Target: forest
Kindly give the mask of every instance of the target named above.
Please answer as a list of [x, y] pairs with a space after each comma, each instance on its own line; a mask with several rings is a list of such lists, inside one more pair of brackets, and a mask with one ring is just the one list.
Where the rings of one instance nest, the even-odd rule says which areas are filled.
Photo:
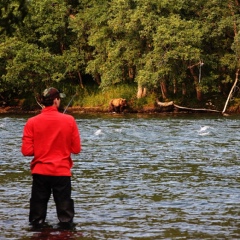
[[[102, 0], [9, 0], [0, 2], [0, 106], [15, 104], [17, 100], [25, 99], [25, 104], [30, 106], [35, 97], [48, 86], [55, 86], [61, 89], [70, 97], [77, 93], [75, 100], [75, 105], [84, 106], [106, 106], [112, 97], [125, 97], [129, 102], [149, 104], [157, 99], [162, 102], [172, 101], [189, 106], [206, 106], [210, 101], [213, 106], [219, 104], [218, 108], [222, 108], [234, 83], [236, 84], [230, 100], [240, 104], [239, 78], [240, 60], [240, 0]], [[91, 101], [85, 101], [90, 97]]]

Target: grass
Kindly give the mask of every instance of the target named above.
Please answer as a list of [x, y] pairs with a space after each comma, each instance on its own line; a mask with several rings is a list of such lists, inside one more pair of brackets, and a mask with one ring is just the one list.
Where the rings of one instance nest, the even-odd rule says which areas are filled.
[[79, 106], [85, 108], [92, 108], [96, 107], [104, 111], [106, 111], [107, 110], [109, 106], [109, 102], [114, 98], [123, 98], [127, 100], [128, 104], [132, 109], [137, 110], [141, 109], [154, 107], [155, 100], [156, 98], [155, 94], [151, 94], [149, 93], [146, 97], [139, 99], [138, 100], [136, 96], [137, 94], [137, 85], [135, 84], [123, 84], [119, 85], [116, 85], [107, 89], [103, 90], [98, 88], [98, 89], [93, 90], [93, 88], [92, 87], [90, 92], [87, 88], [83, 89], [79, 89], [79, 93], [76, 98], [74, 102], [74, 106]]
[[[148, 107], [153, 106], [156, 98], [154, 94], [149, 94], [145, 97], [138, 100], [136, 96], [137, 94], [137, 84], [121, 84], [113, 86], [103, 90], [96, 85], [85, 85], [84, 88], [79, 87], [81, 86], [69, 88], [64, 91], [66, 94], [66, 98], [62, 99], [62, 105], [66, 107], [69, 103], [71, 101], [70, 105], [74, 107], [89, 108], [98, 108], [98, 110], [107, 111], [109, 106], [109, 102], [114, 98], [123, 98], [127, 100], [129, 106], [134, 110], [143, 109], [144, 107]], [[22, 102], [21, 105], [22, 110], [30, 111], [35, 109], [39, 109], [39, 108], [33, 95], [31, 94], [25, 97]], [[71, 99], [74, 95], [73, 102]], [[74, 97], [75, 92], [76, 94]]]

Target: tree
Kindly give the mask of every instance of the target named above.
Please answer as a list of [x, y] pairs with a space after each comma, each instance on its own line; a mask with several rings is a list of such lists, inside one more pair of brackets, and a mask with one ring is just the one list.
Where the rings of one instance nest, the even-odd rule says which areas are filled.
[[[84, 74], [90, 74], [99, 85], [102, 90], [119, 83], [136, 83], [137, 97], [142, 98], [149, 92], [154, 92], [164, 100], [178, 94], [191, 96], [195, 95], [197, 100], [201, 100], [205, 93], [212, 93], [220, 91], [226, 94], [231, 86], [233, 79], [238, 74], [239, 64], [239, 0], [230, 0], [224, 1], [214, 0], [208, 1], [178, 0], [180, 1], [158, 0], [111, 0], [107, 1], [99, 0], [57, 0], [53, 2], [46, 0], [33, 0], [24, 2], [23, 0], [14, 0], [0, 5], [2, 19], [13, 19], [8, 21], [10, 32], [6, 28], [6, 23], [1, 22], [0, 57], [1, 66], [0, 71], [0, 88], [6, 90], [14, 86], [17, 91], [27, 91], [33, 88], [39, 88], [54, 83], [60, 84], [70, 87], [73, 83], [84, 87], [82, 79]], [[16, 19], [21, 19], [21, 24], [16, 24]], [[28, 10], [24, 16], [21, 9]]]
[[34, 89], [41, 89], [52, 84], [53, 82], [57, 83], [66, 79], [66, 76], [68, 72], [68, 65], [71, 64], [65, 57], [64, 51], [70, 49], [72, 33], [68, 28], [69, 16], [70, 15], [69, 8], [64, 0], [53, 1], [54, 3], [47, 1], [34, 0], [28, 2], [29, 14], [24, 19], [23, 23], [14, 34], [14, 37], [8, 37], [0, 44], [0, 56], [5, 66], [5, 72], [2, 76], [2, 85], [11, 85], [12, 88], [16, 87], [19, 92], [31, 91]]
[[5, 33], [8, 35], [13, 35], [17, 27], [18, 26], [22, 24], [23, 20], [27, 14], [27, 10], [26, 1], [24, 0], [15, 0], [11, 1], [4, 1], [0, 2], [0, 19], [1, 17], [0, 26], [0, 35]]

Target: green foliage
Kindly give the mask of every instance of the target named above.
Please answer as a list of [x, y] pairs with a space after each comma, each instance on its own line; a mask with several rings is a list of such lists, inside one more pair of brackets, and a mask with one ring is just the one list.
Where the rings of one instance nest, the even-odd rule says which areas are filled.
[[134, 84], [129, 85], [127, 84], [120, 84], [122, 85], [118, 85], [110, 87], [104, 91], [103, 92], [100, 88], [94, 90], [94, 89], [93, 85], [90, 89], [78, 89], [78, 94], [74, 102], [75, 105], [83, 107], [101, 107], [106, 110], [108, 108], [110, 100], [114, 98], [124, 98], [129, 102], [130, 102], [136, 98], [136, 87], [138, 87]]
[[146, 108], [153, 108], [155, 104], [156, 100], [156, 98], [157, 98], [155, 93], [151, 93], [149, 94], [145, 97], [144, 98], [134, 99], [135, 100], [131, 102], [131, 108], [138, 110], [143, 110], [144, 108], [148, 109]]
[[[111, 0], [107, 1], [99, 0], [88, 0], [78, 1], [58, 0], [54, 1], [42, 0], [15, 0], [0, 3], [0, 15], [1, 19], [0, 30], [0, 99], [10, 98], [13, 94], [22, 94], [30, 92], [40, 92], [46, 87], [52, 85], [64, 88], [71, 97], [75, 92], [79, 92], [78, 101], [79, 105], [103, 106], [107, 105], [108, 100], [115, 97], [123, 97], [129, 99], [135, 99], [138, 87], [146, 87], [148, 95], [145, 99], [138, 100], [140, 105], [144, 104], [154, 100], [155, 95], [165, 95], [173, 98], [187, 92], [181, 97], [192, 96], [198, 99], [199, 94], [212, 94], [219, 92], [227, 94], [235, 77], [236, 72], [240, 65], [240, 51], [239, 36], [240, 20], [239, 1], [199, 0], [181, 0], [177, 1], [169, 0]], [[90, 85], [85, 77], [87, 73], [98, 85]], [[162, 82], [167, 86], [164, 90]], [[94, 97], [95, 101], [89, 100]]]
[[27, 14], [27, 5], [25, 0], [12, 0], [10, 1], [1, 1], [0, 4], [0, 20], [1, 18], [0, 25], [0, 35], [5, 34], [9, 35], [9, 36], [13, 35], [14, 32], [17, 28], [20, 25]]

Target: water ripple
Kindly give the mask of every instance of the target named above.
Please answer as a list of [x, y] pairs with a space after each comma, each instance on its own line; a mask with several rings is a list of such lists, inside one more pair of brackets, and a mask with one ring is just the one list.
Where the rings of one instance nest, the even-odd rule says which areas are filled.
[[[240, 169], [239, 146], [240, 135], [239, 130], [239, 118], [199, 117], [170, 117], [152, 116], [148, 117], [128, 116], [110, 116], [77, 116], [77, 123], [81, 132], [83, 149], [81, 155], [73, 155], [74, 163], [72, 182], [76, 212], [75, 221], [77, 225], [76, 232], [63, 234], [55, 231], [37, 233], [29, 231], [27, 222], [28, 218], [31, 178], [29, 168], [30, 158], [24, 158], [20, 152], [22, 130], [27, 117], [0, 117], [0, 145], [1, 149], [0, 158], [1, 169], [0, 176], [1, 207], [0, 216], [2, 221], [0, 239], [42, 239], [45, 235], [50, 239], [74, 239], [223, 239], [240, 239], [240, 214], [239, 210], [240, 196]], [[54, 202], [50, 199], [47, 220], [52, 224], [56, 224], [57, 220]]]

